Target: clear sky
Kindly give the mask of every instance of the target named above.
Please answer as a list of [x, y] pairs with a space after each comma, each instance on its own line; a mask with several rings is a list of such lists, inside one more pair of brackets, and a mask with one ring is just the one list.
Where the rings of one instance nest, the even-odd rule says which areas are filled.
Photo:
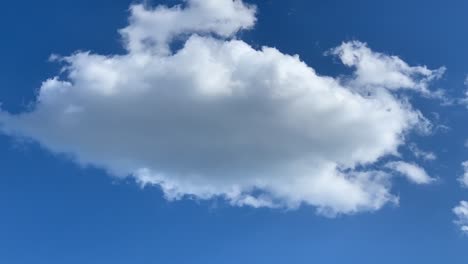
[[[0, 84], [0, 264], [65, 264], [230, 263], [468, 263], [468, 202], [468, 190], [464, 185], [464, 160], [468, 160], [466, 80], [468, 69], [467, 1], [292, 0], [288, 1], [175, 0], [138, 2], [127, 0], [41, 0], [2, 2]], [[184, 2], [179, 8], [166, 9]]]

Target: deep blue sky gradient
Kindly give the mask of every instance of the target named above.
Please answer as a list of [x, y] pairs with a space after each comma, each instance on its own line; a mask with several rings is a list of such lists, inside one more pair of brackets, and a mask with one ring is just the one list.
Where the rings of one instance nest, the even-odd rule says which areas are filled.
[[[292, 211], [231, 207], [222, 201], [192, 201], [167, 202], [157, 188], [142, 189], [131, 180], [117, 181], [96, 168], [80, 168], [66, 157], [51, 154], [33, 143], [19, 142], [0, 135], [0, 264], [67, 264], [228, 263], [438, 263], [468, 264], [468, 237], [462, 235], [453, 223], [454, 217], [450, 210], [462, 199], [468, 199], [468, 190], [461, 189], [456, 179], [463, 172], [460, 163], [468, 158], [468, 150], [463, 145], [466, 138], [468, 110], [462, 106], [441, 106], [439, 101], [415, 97], [411, 101], [427, 116], [436, 122], [434, 112], [441, 116], [436, 123], [451, 128], [429, 136], [410, 136], [422, 149], [434, 151], [439, 157], [436, 161], [420, 163], [430, 174], [439, 178], [438, 182], [430, 186], [417, 186], [401, 179], [394, 180], [394, 192], [400, 196], [400, 206], [386, 206], [380, 211], [330, 219], [315, 215], [313, 208], [305, 207]], [[444, 78], [436, 83], [436, 87], [444, 89], [451, 97], [461, 97], [465, 89], [463, 82], [468, 71], [468, 1], [403, 0], [385, 1], [365, 0], [287, 1], [249, 1], [258, 5], [258, 22], [254, 30], [240, 34], [241, 38], [257, 47], [264, 45], [276, 47], [284, 53], [297, 54], [319, 73], [334, 76], [350, 71], [323, 53], [346, 40], [366, 41], [372, 49], [399, 56], [412, 65], [426, 65], [431, 68], [446, 66], [448, 70]], [[1, 28], [0, 99], [3, 108], [13, 112], [24, 111], [33, 99], [42, 81], [56, 74], [61, 66], [47, 61], [51, 54], [67, 55], [77, 50], [88, 50], [102, 54], [124, 53], [117, 30], [126, 25], [130, 0], [44, 0], [40, 1], [2, 1], [0, 21]], [[151, 2], [175, 4], [175, 0]], [[406, 159], [411, 159], [411, 155], [402, 149]]]

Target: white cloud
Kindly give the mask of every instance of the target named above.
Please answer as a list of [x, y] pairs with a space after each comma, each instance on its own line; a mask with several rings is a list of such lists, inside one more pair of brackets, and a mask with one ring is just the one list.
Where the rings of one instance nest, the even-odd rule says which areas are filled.
[[[383, 86], [391, 90], [406, 89], [410, 89], [418, 91], [428, 95], [431, 93], [428, 89], [428, 83], [434, 79], [438, 79], [445, 73], [445, 68], [442, 67], [436, 70], [431, 70], [424, 66], [418, 66], [414, 67], [410, 66], [405, 62], [396, 56], [390, 56], [372, 51], [364, 44], [357, 41], [345, 43], [339, 47], [332, 50], [331, 53], [339, 56], [343, 64], [356, 68], [355, 75], [350, 84], [358, 87], [361, 89], [371, 89]], [[432, 93], [436, 97], [444, 96], [439, 90]]]
[[410, 144], [409, 147], [409, 149], [417, 159], [418, 158], [425, 160], [432, 161], [437, 159], [437, 155], [432, 152], [429, 152], [421, 150], [418, 146], [414, 144]]
[[457, 218], [455, 221], [455, 222], [463, 233], [468, 234], [468, 202], [466, 201], [461, 201], [459, 205], [453, 209], [453, 211]]
[[411, 181], [417, 184], [426, 184], [430, 183], [434, 181], [434, 179], [429, 176], [424, 169], [415, 164], [401, 161], [396, 161], [394, 162], [390, 162], [386, 164], [386, 167], [396, 171], [400, 173], [406, 177]]
[[463, 169], [464, 169], [464, 173], [459, 179], [459, 180], [463, 187], [468, 187], [468, 161], [466, 161], [462, 163]]
[[[468, 89], [466, 89], [464, 95], [464, 97], [457, 100], [458, 103], [462, 105], [464, 105], [468, 107]], [[468, 87], [468, 74], [465, 78], [464, 83], [465, 87]], [[465, 142], [465, 147], [467, 147], [468, 145], [468, 140], [466, 141]]]
[[[139, 5], [132, 6], [129, 26], [121, 30], [129, 53], [123, 55], [105, 56], [81, 51], [63, 59], [66, 78], [57, 77], [44, 81], [33, 110], [15, 115], [0, 111], [0, 122], [5, 133], [34, 139], [53, 152], [72, 154], [79, 164], [99, 166], [117, 177], [132, 176], [143, 185], [160, 185], [168, 199], [180, 199], [187, 195], [202, 199], [222, 196], [234, 205], [241, 205], [294, 208], [303, 204], [315, 206], [320, 213], [329, 215], [377, 210], [387, 203], [395, 203], [399, 200], [390, 192], [390, 175], [379, 170], [366, 168], [384, 156], [396, 154], [399, 146], [405, 142], [405, 135], [416, 129], [427, 129], [427, 120], [405, 100], [394, 95], [393, 91], [400, 88], [427, 89], [427, 83], [440, 73], [423, 67], [411, 67], [396, 57], [373, 52], [365, 44], [358, 42], [344, 43], [333, 52], [347, 65], [357, 67], [354, 78], [343, 83], [339, 78], [320, 76], [296, 56], [286, 55], [274, 48], [255, 49], [243, 41], [230, 38], [239, 30], [253, 27], [255, 9], [239, 1], [223, 0], [188, 0], [186, 7], [145, 9]], [[174, 54], [170, 49], [171, 40], [185, 38], [185, 45]], [[364, 86], [372, 91], [372, 96], [362, 90]]]
[[256, 21], [255, 14], [255, 7], [246, 5], [241, 0], [190, 0], [186, 2], [186, 9], [179, 5], [170, 8], [163, 6], [159, 6], [154, 9], [150, 9], [146, 8], [142, 5], [135, 5], [131, 6], [132, 15], [130, 19], [130, 25], [120, 31], [126, 42], [127, 50], [133, 53], [143, 52], [144, 53], [153, 52], [170, 53], [169, 45], [171, 40], [175, 38], [196, 33], [199, 34], [216, 34], [222, 37], [228, 37], [232, 36], [241, 29], [248, 29], [253, 27]]

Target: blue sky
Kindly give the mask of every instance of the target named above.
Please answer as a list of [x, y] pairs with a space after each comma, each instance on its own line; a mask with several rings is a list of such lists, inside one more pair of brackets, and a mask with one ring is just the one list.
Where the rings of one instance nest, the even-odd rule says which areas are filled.
[[[0, 20], [4, 26], [0, 46], [4, 52], [0, 63], [0, 100], [5, 119], [0, 115], [0, 124], [6, 128], [0, 137], [0, 263], [467, 263], [468, 254], [466, 253], [467, 237], [455, 222], [457, 216], [452, 211], [463, 200], [468, 200], [468, 190], [458, 180], [464, 173], [462, 162], [468, 160], [468, 149], [465, 147], [467, 109], [463, 102], [466, 88], [464, 82], [468, 72], [467, 1], [245, 1], [256, 6], [255, 16], [245, 11], [227, 18], [234, 29], [224, 35], [215, 22], [214, 30], [194, 30], [177, 22], [163, 24], [185, 33], [169, 45], [175, 54], [194, 31], [203, 36], [186, 52], [211, 51], [221, 45], [223, 52], [213, 54], [214, 61], [233, 67], [232, 72], [245, 68], [258, 71], [260, 79], [238, 73], [246, 87], [255, 90], [264, 79], [274, 84], [274, 75], [287, 71], [291, 75], [304, 69], [282, 56], [297, 54], [318, 76], [328, 76], [357, 95], [343, 93], [346, 102], [360, 99], [360, 88], [392, 95], [390, 102], [380, 98], [385, 103], [401, 106], [401, 117], [383, 113], [368, 122], [365, 109], [357, 108], [358, 136], [369, 131], [386, 131], [402, 142], [387, 142], [378, 135], [369, 134], [365, 138], [350, 136], [355, 126], [338, 126], [338, 131], [310, 132], [321, 140], [307, 151], [293, 147], [292, 155], [306, 158], [310, 151], [321, 159], [310, 158], [316, 166], [306, 169], [289, 169], [289, 149], [298, 142], [286, 137], [312, 128], [302, 124], [315, 121], [288, 114], [288, 120], [298, 121], [302, 129], [296, 130], [282, 123], [285, 132], [272, 137], [278, 148], [271, 148], [269, 132], [258, 138], [256, 133], [268, 130], [258, 125], [244, 142], [264, 139], [267, 147], [261, 144], [239, 148], [205, 122], [212, 120], [231, 129], [241, 126], [245, 120], [236, 115], [237, 110], [248, 115], [270, 110], [269, 106], [293, 110], [289, 104], [274, 105], [276, 101], [264, 101], [266, 95], [234, 105], [234, 113], [222, 103], [219, 115], [203, 112], [204, 104], [196, 104], [181, 93], [174, 94], [185, 101], [171, 101], [168, 107], [163, 103], [174, 98], [162, 92], [164, 101], [125, 101], [135, 95], [86, 97], [88, 93], [60, 95], [58, 103], [44, 98], [45, 106], [41, 106], [37, 96], [48, 89], [42, 83], [57, 75], [59, 81], [71, 81], [75, 90], [99, 91], [117, 66], [110, 66], [110, 72], [95, 70], [92, 77], [59, 72], [66, 63], [78, 72], [99, 64], [84, 55], [71, 61], [49, 61], [51, 55], [87, 54], [79, 51], [91, 51], [90, 53], [134, 59], [138, 55], [148, 55], [151, 62], [173, 55], [159, 54], [160, 50], [128, 49], [118, 30], [128, 27], [129, 7], [135, 2], [100, 0], [10, 2], [3, 4], [4, 14]], [[200, 72], [202, 56], [163, 67], [164, 73], [176, 80], [154, 79], [160, 72], [151, 72], [139, 79], [154, 86], [190, 93], [191, 89], [211, 87]], [[318, 183], [312, 180], [305, 191], [288, 181], [300, 180], [304, 171], [329, 179], [329, 174], [342, 173], [337, 178], [354, 179], [357, 175], [373, 175], [370, 182], [376, 185], [352, 185], [344, 192], [328, 186], [309, 192]], [[265, 59], [259, 55], [251, 55], [252, 65], [248, 59], [237, 65], [222, 55], [233, 50], [232, 46], [222, 46], [235, 38], [258, 50], [263, 46], [274, 47], [280, 52]], [[370, 52], [368, 56], [388, 62], [392, 67], [368, 75], [364, 67], [361, 73], [356, 72], [360, 64], [343, 67], [343, 54], [347, 52]], [[67, 130], [54, 122], [58, 119], [53, 110], [61, 109], [61, 102], [81, 102], [82, 105], [66, 104], [66, 112], [95, 111], [91, 116], [104, 116], [104, 119], [70, 118], [80, 129]], [[388, 168], [389, 161], [416, 165], [425, 170], [425, 184], [415, 183], [414, 174], [398, 177], [405, 174]], [[166, 114], [157, 116], [165, 124], [164, 136], [144, 131], [159, 131], [161, 128], [148, 122], [138, 122], [139, 104], [152, 115], [159, 111]], [[421, 120], [400, 124], [402, 117], [413, 117], [417, 109], [432, 125], [424, 131], [418, 131]], [[150, 23], [149, 28], [135, 22], [156, 44], [164, 27]], [[397, 87], [385, 78], [391, 70], [415, 82]], [[192, 83], [175, 74], [174, 69], [193, 63], [189, 73], [195, 72]], [[370, 146], [367, 154], [350, 160], [335, 152], [352, 151]], [[97, 125], [102, 120], [122, 120], [122, 124], [107, 123], [123, 133], [113, 134]], [[306, 98], [319, 105], [321, 102], [336, 102], [326, 94], [312, 94]], [[204, 138], [194, 132], [220, 139], [221, 145], [193, 144]], [[291, 89], [302, 85], [302, 75], [292, 75], [294, 83], [277, 84], [279, 88]], [[199, 115], [182, 120], [195, 126], [177, 123], [179, 116], [172, 113], [186, 114], [185, 106]], [[144, 147], [147, 142], [169, 142], [167, 149], [159, 150]], [[324, 160], [341, 168], [332, 171], [315, 169]], [[343, 114], [317, 122], [319, 129], [341, 119]], [[425, 159], [415, 155], [415, 148], [436, 155], [436, 159]], [[129, 73], [128, 79], [132, 81], [116, 87], [138, 89], [139, 85]], [[181, 3], [175, 0], [149, 2], [148, 6], [169, 5]], [[410, 68], [395, 67], [392, 55], [398, 56]], [[361, 191], [371, 196], [353, 201], [351, 193]], [[315, 109], [306, 108], [305, 116], [319, 119]], [[106, 137], [117, 143], [95, 147]], [[67, 87], [64, 83], [50, 83], [50, 90]], [[25, 121], [17, 117], [19, 113], [34, 113]], [[367, 43], [367, 46], [340, 46], [342, 43]], [[277, 61], [275, 71], [261, 71]], [[260, 177], [258, 172], [286, 172]], [[233, 194], [231, 187], [239, 185], [242, 192]], [[248, 185], [250, 178], [266, 184]], [[121, 69], [134, 61], [111, 64], [118, 65]], [[194, 17], [211, 17], [201, 10]], [[436, 76], [440, 67], [447, 68], [442, 76]], [[133, 168], [150, 167], [146, 174]], [[427, 65], [425, 74], [414, 67]], [[395, 128], [381, 125], [395, 120]], [[140, 72], [134, 68], [124, 68], [124, 72]], [[337, 54], [331, 55], [331, 48], [339, 47]], [[199, 178], [184, 173], [193, 170]], [[91, 102], [97, 97], [99, 107]], [[395, 147], [399, 153], [388, 153]], [[408, 99], [410, 110], [404, 107]], [[355, 111], [351, 107], [342, 113]], [[335, 87], [324, 87], [335, 92]], [[241, 127], [239, 131], [252, 131]]]

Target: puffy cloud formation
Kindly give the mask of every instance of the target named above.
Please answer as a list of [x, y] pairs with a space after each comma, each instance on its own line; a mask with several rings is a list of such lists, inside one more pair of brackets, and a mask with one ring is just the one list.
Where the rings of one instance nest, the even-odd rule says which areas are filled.
[[466, 201], [461, 201], [459, 205], [453, 209], [453, 211], [457, 218], [455, 221], [455, 223], [459, 226], [461, 231], [466, 234], [468, 234], [468, 202]]
[[468, 161], [463, 162], [462, 164], [464, 171], [463, 175], [459, 178], [459, 180], [463, 187], [468, 187]]
[[[320, 213], [329, 215], [377, 210], [387, 203], [396, 203], [399, 199], [390, 192], [390, 174], [369, 167], [383, 157], [397, 153], [397, 149], [405, 140], [405, 135], [416, 129], [426, 129], [427, 123], [422, 114], [393, 92], [399, 88], [425, 90], [428, 82], [440, 75], [440, 70], [430, 70], [425, 67], [412, 67], [396, 57], [373, 52], [362, 42], [345, 43], [332, 51], [345, 65], [356, 68], [355, 74], [347, 80], [319, 75], [298, 57], [284, 54], [274, 48], [267, 47], [257, 50], [244, 42], [233, 38], [238, 30], [251, 28], [255, 21], [255, 8], [237, 0], [187, 0], [184, 6], [145, 8], [140, 5], [132, 5], [129, 26], [121, 30], [128, 52], [123, 55], [105, 56], [82, 51], [62, 59], [64, 78], [51, 78], [42, 84], [32, 111], [15, 115], [0, 111], [0, 122], [5, 133], [34, 139], [52, 152], [71, 154], [79, 164], [101, 167], [117, 177], [133, 176], [141, 185], [159, 185], [168, 199], [178, 199], [188, 196], [204, 199], [223, 197], [234, 205], [294, 208], [303, 204], [315, 206]], [[184, 40], [183, 48], [171, 52], [173, 40]], [[410, 172], [409, 178], [416, 181], [424, 180]]]
[[415, 164], [401, 161], [394, 161], [396, 162], [391, 162], [387, 163], [386, 167], [396, 171], [408, 178], [408, 180], [417, 184], [426, 184], [430, 183], [434, 181], [434, 179], [429, 176], [424, 169]]
[[254, 26], [255, 22], [255, 7], [246, 5], [241, 0], [187, 0], [185, 9], [179, 5], [171, 8], [163, 6], [159, 6], [153, 10], [146, 9], [141, 5], [135, 5], [131, 6], [131, 10], [130, 25], [120, 31], [126, 42], [126, 47], [130, 52], [135, 53], [141, 52], [146, 53], [151, 52], [170, 53], [170, 42], [175, 38], [195, 33], [202, 34], [215, 34], [221, 37], [231, 37], [237, 32], [242, 29], [248, 29]]

